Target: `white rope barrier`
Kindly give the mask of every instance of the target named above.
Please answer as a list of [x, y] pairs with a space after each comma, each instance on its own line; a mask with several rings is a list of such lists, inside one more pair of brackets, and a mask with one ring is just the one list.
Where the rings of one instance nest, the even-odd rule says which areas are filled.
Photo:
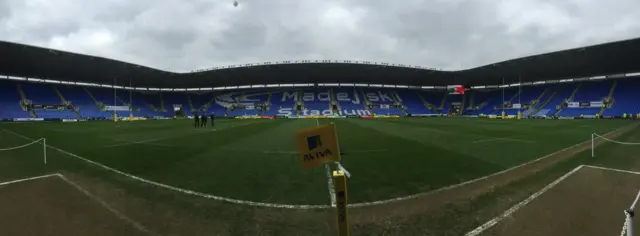
[[44, 140], [44, 138], [43, 138], [36, 140], [30, 143], [19, 146], [13, 147], [8, 148], [0, 149], [0, 151], [7, 151], [23, 148], [30, 145], [37, 143]]
[[640, 143], [625, 142], [613, 140], [600, 135], [596, 133], [592, 133], [591, 146], [591, 151], [592, 157], [595, 157], [595, 140], [596, 138], [600, 138], [606, 141], [618, 144], [625, 145], [640, 145]]
[[628, 209], [624, 211], [625, 217], [625, 221], [623, 225], [622, 230], [620, 235], [623, 236], [633, 236], [633, 220], [635, 208], [640, 198], [640, 191], [639, 191], [631, 205]]
[[607, 141], [619, 144], [626, 145], [640, 145], [640, 143], [623, 142], [610, 139], [607, 138], [602, 136], [595, 133], [592, 135], [596, 135], [595, 136], [603, 139]]
[[630, 222], [631, 217], [629, 213], [626, 211], [624, 211], [625, 217], [625, 219], [620, 236], [624, 236], [628, 235], [630, 236], [633, 234], [627, 234], [631, 231], [627, 231], [628, 228], [627, 228]]
[[23, 148], [34, 144], [42, 142], [43, 146], [43, 154], [44, 164], [47, 164], [47, 160], [46, 149], [47, 149], [46, 142], [46, 138], [41, 138], [39, 139], [33, 141], [33, 142], [18, 146], [15, 147], [5, 148], [0, 149], [0, 151], [9, 151]]

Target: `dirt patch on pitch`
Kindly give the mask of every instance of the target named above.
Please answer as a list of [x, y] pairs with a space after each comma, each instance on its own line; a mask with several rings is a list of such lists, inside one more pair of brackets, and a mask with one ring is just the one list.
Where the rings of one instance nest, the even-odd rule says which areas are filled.
[[[591, 141], [587, 141], [573, 147], [557, 152], [537, 161], [516, 168], [502, 173], [497, 174], [472, 182], [462, 185], [449, 187], [429, 192], [415, 198], [383, 204], [364, 207], [354, 208], [350, 210], [350, 219], [353, 224], [362, 224], [387, 222], [391, 218], [396, 218], [401, 219], [412, 215], [427, 214], [450, 204], [463, 204], [485, 193], [490, 192], [494, 189], [525, 178], [531, 176], [544, 169], [566, 160], [583, 151], [590, 149], [591, 145]], [[638, 125], [634, 124], [622, 128], [606, 135], [607, 138], [615, 138], [637, 127]], [[598, 140], [595, 145], [603, 144], [603, 140]]]
[[120, 219], [97, 202], [56, 176], [32, 180], [0, 186], [0, 235], [91, 235], [97, 236], [118, 235], [145, 235], [128, 222]]
[[[333, 210], [328, 209], [314, 210], [300, 210], [265, 208], [246, 206], [186, 195], [182, 193], [159, 188], [142, 183], [131, 181], [127, 179], [117, 179], [118, 182], [77, 174], [66, 173], [65, 176], [96, 196], [107, 202], [114, 208], [138, 222], [150, 231], [163, 235], [305, 235], [330, 235], [335, 230], [333, 214]], [[137, 184], [135, 193], [129, 192], [117, 182], [128, 184]], [[140, 195], [141, 191], [147, 194]]]
[[620, 235], [625, 218], [623, 211], [633, 202], [640, 187], [640, 175], [584, 167], [520, 209], [491, 228], [481, 235], [557, 236], [572, 235], [596, 236], [604, 235]]

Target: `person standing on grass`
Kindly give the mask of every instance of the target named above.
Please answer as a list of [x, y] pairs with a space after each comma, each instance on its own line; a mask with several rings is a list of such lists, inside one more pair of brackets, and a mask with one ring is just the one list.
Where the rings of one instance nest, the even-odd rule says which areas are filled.
[[215, 130], [214, 124], [214, 120], [215, 116], [214, 115], [216, 114], [212, 113], [211, 113], [210, 117], [211, 121], [211, 127]]
[[197, 113], [195, 113], [194, 116], [195, 128], [198, 128], [200, 126], [199, 117]]
[[202, 122], [201, 123], [202, 127], [206, 127], [207, 123], [207, 118], [206, 114], [203, 114], [201, 118]]

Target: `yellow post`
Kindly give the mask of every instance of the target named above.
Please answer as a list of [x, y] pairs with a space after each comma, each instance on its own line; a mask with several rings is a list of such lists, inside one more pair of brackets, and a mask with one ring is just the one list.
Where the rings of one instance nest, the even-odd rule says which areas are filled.
[[347, 188], [346, 177], [343, 171], [337, 170], [332, 173], [333, 180], [336, 198], [337, 225], [338, 229], [338, 236], [349, 236], [348, 220], [347, 201]]
[[517, 119], [520, 120], [521, 118], [521, 113], [519, 110], [517, 114]]
[[114, 116], [114, 122], [117, 122], [118, 121], [118, 117], [117, 113], [114, 113], [113, 118]]
[[505, 113], [503, 110], [501, 114], [501, 119], [505, 119]]

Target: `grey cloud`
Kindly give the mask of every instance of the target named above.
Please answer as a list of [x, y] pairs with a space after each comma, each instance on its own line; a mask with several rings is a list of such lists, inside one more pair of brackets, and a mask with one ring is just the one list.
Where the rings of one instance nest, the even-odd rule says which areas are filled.
[[310, 0], [300, 1], [278, 0], [239, 0], [241, 6], [233, 7], [232, 1], [184, 0], [148, 0], [130, 1], [112, 0], [98, 1], [62, 0], [42, 7], [25, 4], [23, 0], [0, 0], [0, 12], [11, 12], [0, 16], [0, 39], [104, 56], [168, 70], [188, 71], [222, 65], [279, 60], [324, 59], [365, 60], [428, 66], [445, 69], [463, 69], [528, 55], [640, 36], [640, 15], [636, 12], [640, 7], [638, 0], [615, 0], [611, 2], [596, 0], [416, 0], [394, 1], [372, 0]]

